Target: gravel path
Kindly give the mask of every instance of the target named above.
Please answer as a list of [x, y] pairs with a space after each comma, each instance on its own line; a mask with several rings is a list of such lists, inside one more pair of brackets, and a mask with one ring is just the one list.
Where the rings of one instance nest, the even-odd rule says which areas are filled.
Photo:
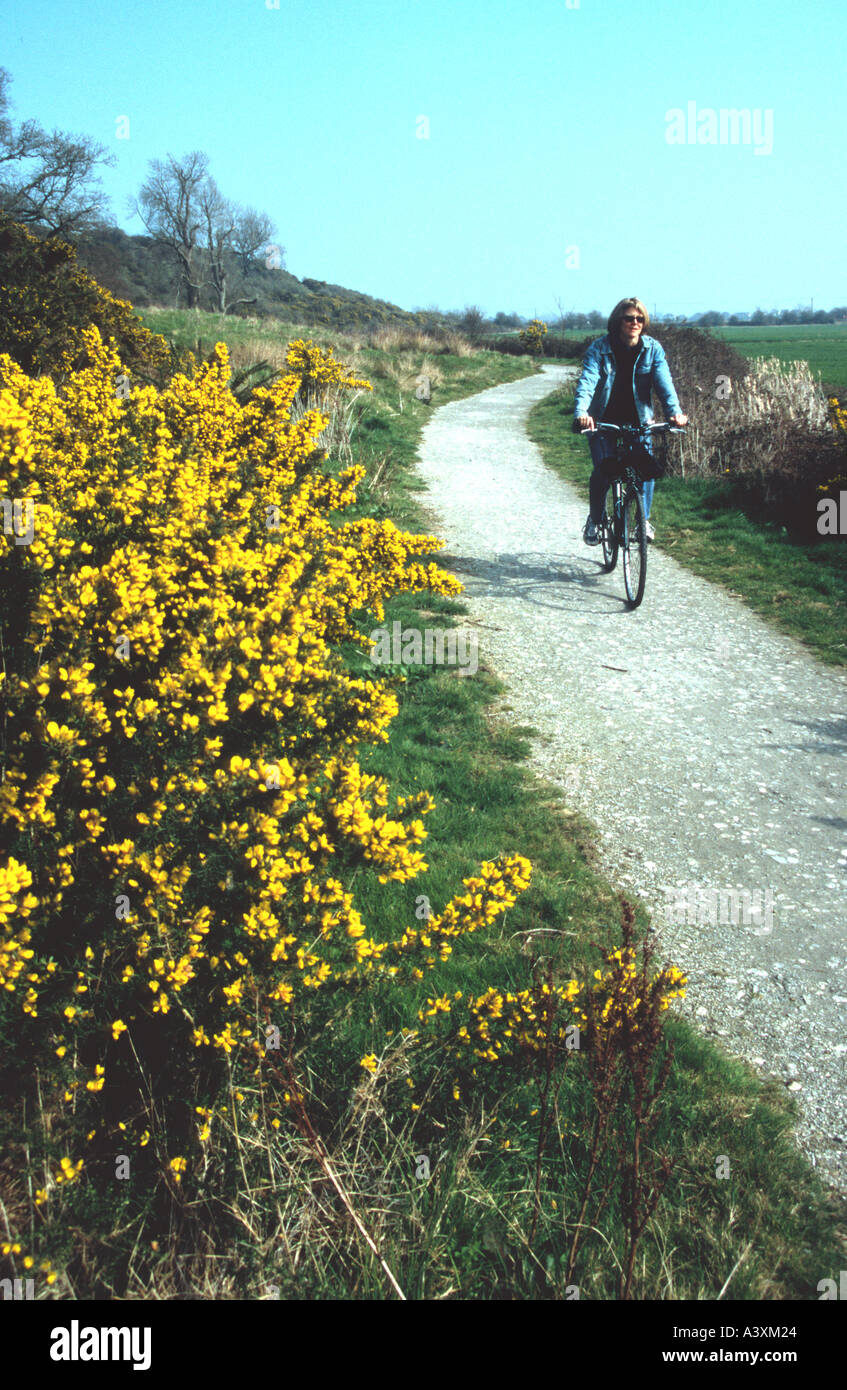
[[[651, 548], [645, 599], [634, 613], [625, 608], [621, 568], [604, 575], [597, 550], [581, 542], [587, 505], [542, 462], [540, 451], [525, 435], [525, 418], [534, 404], [574, 373], [573, 367], [547, 366], [542, 373], [436, 409], [423, 434], [418, 469], [429, 490], [424, 500], [447, 547], [444, 561], [464, 582], [471, 623], [479, 635], [479, 657], [507, 681], [509, 717], [537, 728], [532, 764], [599, 828], [602, 864], [614, 883], [640, 897], [652, 911], [661, 950], [691, 977], [684, 1009], [708, 1033], [795, 1093], [799, 1108], [797, 1141], [826, 1183], [847, 1193], [847, 915], [845, 908], [847, 881], [847, 677], [821, 665], [789, 637], [781, 636], [735, 599]], [[651, 519], [661, 527], [661, 481]]]

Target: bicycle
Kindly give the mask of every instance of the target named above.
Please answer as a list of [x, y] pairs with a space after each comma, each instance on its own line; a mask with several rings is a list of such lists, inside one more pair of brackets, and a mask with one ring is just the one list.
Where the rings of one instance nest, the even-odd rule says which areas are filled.
[[595, 434], [600, 430], [614, 431], [616, 435], [616, 476], [611, 479], [606, 495], [600, 528], [605, 572], [611, 573], [616, 566], [619, 550], [623, 553], [624, 582], [629, 608], [634, 609], [642, 602], [646, 580], [647, 556], [646, 521], [641, 493], [643, 478], [634, 455], [642, 433], [685, 433], [685, 428], [664, 423], [643, 426], [617, 425], [602, 422], [593, 429], [579, 430], [583, 434]]

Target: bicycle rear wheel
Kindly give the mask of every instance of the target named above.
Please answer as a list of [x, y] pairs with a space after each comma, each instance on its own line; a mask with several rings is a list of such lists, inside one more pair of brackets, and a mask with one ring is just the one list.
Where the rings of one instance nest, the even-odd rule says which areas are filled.
[[623, 508], [623, 564], [625, 588], [630, 607], [636, 608], [642, 601], [646, 580], [647, 556], [647, 538], [641, 491], [631, 486], [626, 491]]
[[604, 512], [602, 522], [602, 546], [605, 572], [613, 571], [617, 562], [619, 545], [616, 522], [615, 509], [615, 486], [612, 482], [607, 491], [604, 506]]

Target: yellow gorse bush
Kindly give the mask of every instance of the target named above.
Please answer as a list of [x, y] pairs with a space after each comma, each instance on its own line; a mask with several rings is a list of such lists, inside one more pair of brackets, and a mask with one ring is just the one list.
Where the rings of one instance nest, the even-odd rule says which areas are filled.
[[847, 406], [841, 404], [840, 400], [836, 395], [828, 398], [832, 426], [843, 443], [847, 440]]
[[371, 383], [365, 379], [354, 376], [345, 365], [337, 361], [332, 347], [323, 348], [310, 339], [297, 339], [288, 344], [285, 366], [300, 379], [297, 394], [290, 409], [290, 419], [296, 423], [308, 411], [319, 410], [328, 420], [320, 441], [323, 446], [332, 450], [335, 457], [351, 460], [350, 436], [354, 423], [354, 403], [362, 393], [372, 391]]
[[147, 379], [162, 383], [176, 366], [189, 362], [189, 355], [175, 353], [163, 337], [146, 329], [127, 301], [117, 298], [94, 280], [77, 264], [75, 248], [57, 237], [38, 237], [0, 211], [0, 258], [4, 267], [0, 283], [0, 353], [7, 353], [34, 377], [49, 374], [61, 377], [85, 364], [82, 330], [96, 324], [104, 340], [113, 339], [123, 360]]
[[611, 1034], [626, 1034], [630, 1039], [650, 1025], [656, 1013], [663, 1014], [675, 998], [685, 998], [686, 977], [677, 967], [668, 966], [648, 977], [637, 962], [635, 946], [629, 944], [619, 949], [602, 951], [608, 968], [595, 970], [593, 980], [582, 983], [574, 978], [561, 986], [544, 981], [515, 993], [491, 987], [478, 996], [465, 996], [460, 990], [450, 997], [431, 998], [419, 1012], [419, 1020], [431, 1030], [444, 1014], [452, 1022], [444, 1039], [457, 1059], [497, 1062], [526, 1052], [537, 1053], [551, 1046], [579, 1046], [579, 1035], [588, 1035], [590, 1041], [608, 1042]]
[[321, 393], [338, 386], [348, 389], [372, 390], [371, 383], [362, 378], [356, 378], [343, 363], [336, 361], [332, 346], [323, 348], [312, 340], [297, 339], [289, 342], [286, 357], [286, 364], [300, 379], [300, 392], [305, 395], [310, 389]]
[[[831, 426], [842, 449], [847, 450], [847, 406], [843, 405], [837, 396], [828, 397], [829, 413]], [[820, 492], [827, 492], [838, 491], [847, 484], [847, 465], [844, 470], [832, 477], [819, 484], [816, 490]]]
[[665, 1013], [675, 998], [684, 998], [687, 978], [676, 966], [666, 966], [651, 976], [637, 960], [634, 944], [625, 944], [621, 949], [603, 951], [607, 969], [594, 971], [594, 981], [590, 988], [592, 996], [590, 1007], [584, 990], [577, 1003], [576, 1015], [581, 1028], [591, 1028], [601, 1041], [607, 1041], [610, 1034], [622, 1032], [632, 1037], [649, 1026], [656, 1013]]
[[548, 331], [547, 324], [542, 320], [535, 318], [519, 331], [519, 341], [533, 354], [539, 354], [543, 347], [543, 340]]
[[192, 378], [115, 393], [123, 365], [93, 327], [82, 335], [87, 365], [58, 387], [50, 377], [30, 378], [7, 356], [0, 356], [0, 492], [35, 504], [34, 530], [29, 544], [8, 533], [0, 539], [4, 660], [0, 825], [7, 850], [0, 862], [0, 1026], [19, 1057], [43, 1053], [42, 1093], [74, 1110], [74, 1130], [133, 1142], [179, 1180], [206, 1138], [186, 1104], [176, 1160], [138, 1097], [136, 1056], [151, 1076], [151, 1096], [163, 1106], [180, 1093], [212, 1105], [222, 1065], [261, 1070], [266, 1026], [299, 1018], [318, 991], [406, 971], [415, 979], [450, 952], [454, 938], [497, 920], [529, 881], [529, 864], [518, 856], [488, 864], [433, 921], [376, 941], [359, 915], [349, 883], [358, 868], [401, 883], [422, 871], [428, 793], [391, 799], [385, 781], [362, 771], [356, 747], [385, 738], [398, 701], [382, 682], [358, 678], [337, 654], [341, 643], [369, 650], [365, 631], [390, 596], [409, 589], [455, 594], [461, 585], [426, 559], [441, 543], [376, 519], [338, 519], [354, 500], [361, 468], [332, 475], [315, 443], [327, 420], [317, 409], [290, 418], [303, 376], [351, 390], [361, 385], [312, 344], [292, 344], [292, 372], [240, 405], [230, 390], [225, 346]]
[[[492, 987], [480, 995], [464, 997], [459, 991], [451, 999], [443, 998], [428, 1001], [429, 1007], [420, 1011], [419, 1017], [425, 1023], [442, 1013], [455, 1015], [450, 1039], [455, 1056], [460, 1059], [471, 1056], [480, 1061], [496, 1062], [522, 1050], [537, 1052], [547, 1045], [549, 1024], [554, 1009], [570, 1005], [581, 987], [576, 980], [560, 987], [545, 983], [513, 993]], [[574, 1022], [571, 1012], [557, 1017], [554, 1027], [557, 1043], [565, 1040], [568, 1026]]]

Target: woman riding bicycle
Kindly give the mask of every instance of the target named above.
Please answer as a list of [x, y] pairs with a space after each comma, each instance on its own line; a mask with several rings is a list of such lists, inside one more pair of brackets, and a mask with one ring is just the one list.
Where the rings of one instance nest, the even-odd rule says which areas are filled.
[[[664, 352], [658, 341], [642, 334], [649, 324], [649, 314], [640, 299], [632, 297], [620, 300], [609, 317], [607, 335], [591, 344], [586, 353], [575, 396], [574, 423], [582, 429], [594, 429], [599, 422], [621, 425], [644, 425], [652, 421], [651, 393], [654, 388], [672, 425], [684, 426], [688, 418], [681, 411]], [[583, 535], [587, 544], [594, 545], [600, 542], [599, 526], [610, 476], [605, 461], [615, 458], [615, 447], [608, 432], [590, 437], [589, 445], [594, 466], [589, 485], [590, 509]], [[648, 521], [655, 482], [644, 481], [642, 492], [647, 536], [652, 541], [655, 532]], [[645, 448], [652, 451], [649, 434], [643, 440]]]

